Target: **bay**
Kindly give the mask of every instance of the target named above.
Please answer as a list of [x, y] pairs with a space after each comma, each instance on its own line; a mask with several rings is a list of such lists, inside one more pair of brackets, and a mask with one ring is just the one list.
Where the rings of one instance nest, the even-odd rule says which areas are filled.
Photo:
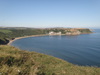
[[24, 50], [33, 51], [46, 54], [48, 55], [52, 55], [52, 56], [60, 58], [69, 62], [73, 64], [85, 66], [96, 66], [100, 67], [100, 29], [96, 29], [94, 32], [96, 33], [89, 34], [85, 34], [74, 36], [69, 36], [65, 35], [61, 36], [47, 36], [35, 37], [31, 37], [20, 39], [17, 40], [12, 43], [11, 44], [11, 45], [21, 49]]

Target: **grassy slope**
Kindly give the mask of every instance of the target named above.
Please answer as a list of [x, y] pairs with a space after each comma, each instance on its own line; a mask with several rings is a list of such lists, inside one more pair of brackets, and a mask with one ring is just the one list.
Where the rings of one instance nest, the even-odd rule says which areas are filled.
[[5, 33], [11, 33], [12, 31], [6, 29], [2, 29], [1, 31], [0, 29], [0, 32]]
[[0, 74], [3, 75], [100, 75], [100, 68], [92, 67], [77, 66], [69, 63], [60, 59], [50, 56], [42, 54], [41, 54], [34, 52], [23, 51], [10, 46], [4, 45], [6, 46], [2, 45], [0, 47]]

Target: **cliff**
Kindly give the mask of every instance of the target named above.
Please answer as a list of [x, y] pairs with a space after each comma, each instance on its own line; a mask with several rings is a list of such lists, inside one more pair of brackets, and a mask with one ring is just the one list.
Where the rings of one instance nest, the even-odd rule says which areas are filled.
[[5, 45], [10, 42], [9, 41], [9, 40], [5, 38], [0, 38], [0, 45]]
[[83, 28], [50, 28], [52, 29], [47, 29], [48, 32], [49, 30], [49, 35], [63, 35], [61, 34], [70, 35], [74, 35], [87, 34], [91, 33], [93, 32], [89, 29]]

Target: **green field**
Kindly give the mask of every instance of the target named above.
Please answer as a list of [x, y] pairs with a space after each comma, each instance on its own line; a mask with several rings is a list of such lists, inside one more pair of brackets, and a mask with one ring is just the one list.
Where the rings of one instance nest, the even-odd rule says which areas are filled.
[[70, 63], [60, 59], [50, 56], [34, 52], [32, 52], [20, 50], [16, 48], [9, 46], [5, 45], [4, 47], [4, 45], [0, 45], [0, 75], [100, 75], [100, 68], [95, 67], [81, 66], [74, 65]]
[[0, 32], [5, 33], [11, 33], [12, 31], [5, 29], [0, 29]]

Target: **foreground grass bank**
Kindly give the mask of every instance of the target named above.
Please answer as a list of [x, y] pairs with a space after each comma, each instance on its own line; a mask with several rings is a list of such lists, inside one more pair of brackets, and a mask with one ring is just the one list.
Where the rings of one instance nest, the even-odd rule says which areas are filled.
[[34, 52], [32, 52], [20, 50], [11, 46], [4, 45], [0, 45], [0, 75], [100, 75], [100, 68], [94, 67], [87, 67], [74, 65], [72, 64], [57, 58], [50, 56]]

